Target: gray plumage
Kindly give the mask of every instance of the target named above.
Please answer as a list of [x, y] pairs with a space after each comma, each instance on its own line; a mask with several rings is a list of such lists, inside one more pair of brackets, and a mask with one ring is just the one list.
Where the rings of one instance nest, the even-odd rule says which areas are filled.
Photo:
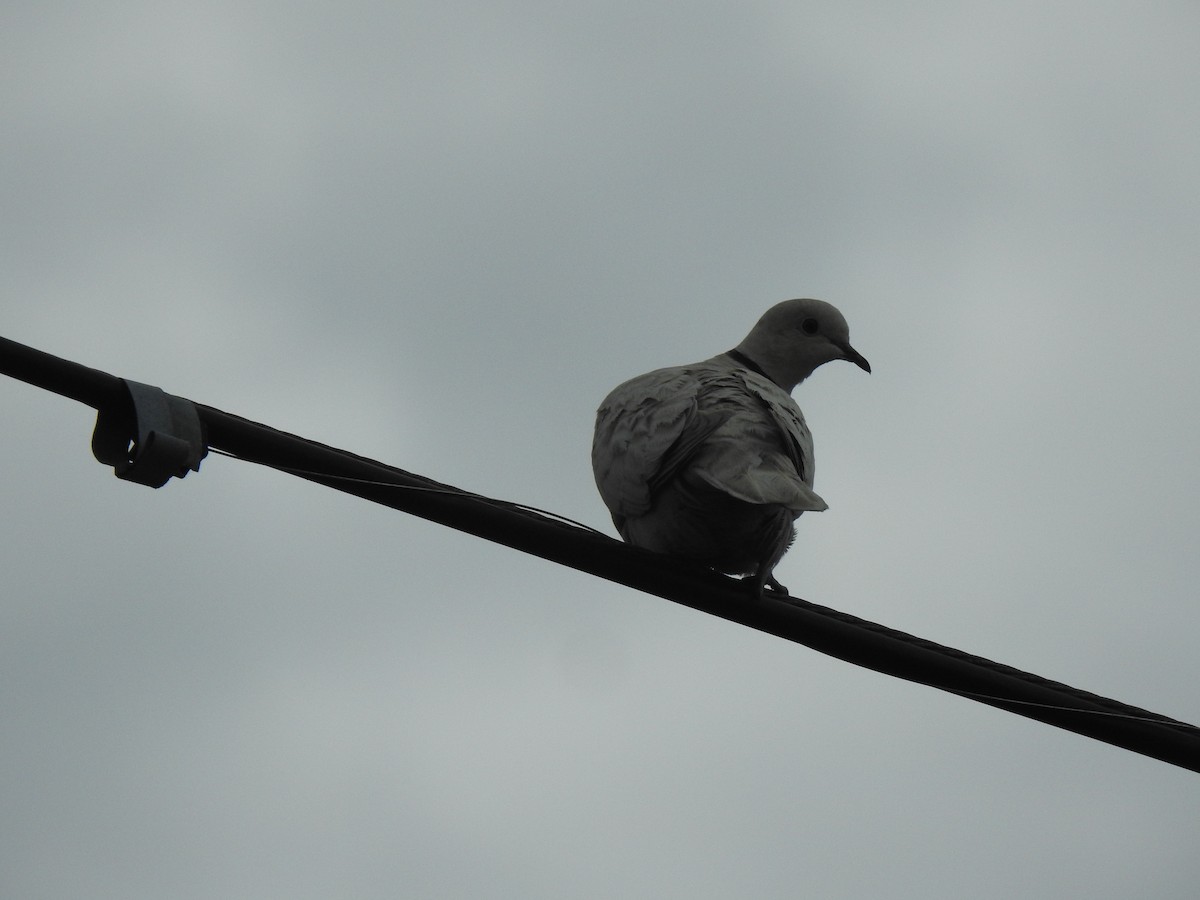
[[823, 511], [828, 505], [812, 490], [814, 469], [812, 438], [801, 411], [790, 395], [795, 386], [825, 362], [845, 358], [869, 372], [871, 366], [849, 343], [848, 325], [836, 308], [820, 300], [788, 300], [769, 309], [735, 350], [689, 365], [659, 369], [622, 383], [610, 393], [598, 409], [592, 452], [593, 469], [599, 491], [621, 536], [632, 545], [700, 562], [728, 574], [752, 576], [756, 594], [766, 585], [785, 592], [771, 573], [794, 539], [794, 520], [805, 511]]

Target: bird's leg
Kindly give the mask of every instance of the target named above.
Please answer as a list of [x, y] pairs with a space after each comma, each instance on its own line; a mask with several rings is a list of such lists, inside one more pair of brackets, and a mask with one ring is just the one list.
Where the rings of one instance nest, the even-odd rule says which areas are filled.
[[794, 529], [793, 522], [797, 514], [792, 512], [781, 506], [774, 511], [774, 522], [769, 525], [774, 534], [766, 553], [759, 561], [753, 579], [755, 598], [762, 599], [766, 588], [770, 588], [773, 593], [789, 596], [788, 589], [779, 582], [773, 575], [774, 570], [794, 540]]

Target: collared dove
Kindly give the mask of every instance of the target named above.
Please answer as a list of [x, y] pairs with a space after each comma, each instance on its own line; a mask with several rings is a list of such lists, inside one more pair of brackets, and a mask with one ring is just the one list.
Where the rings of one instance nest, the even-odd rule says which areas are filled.
[[729, 575], [751, 576], [755, 596], [761, 596], [764, 586], [787, 593], [771, 573], [794, 540], [794, 521], [805, 511], [824, 511], [828, 505], [812, 490], [814, 469], [812, 437], [790, 392], [822, 364], [842, 358], [870, 372], [869, 362], [850, 345], [847, 321], [835, 307], [818, 299], [797, 299], [781, 302], [767, 311], [737, 348], [694, 364], [655, 370], [620, 384], [604, 400], [597, 413], [592, 453], [593, 470], [599, 491], [621, 536], [632, 545], [700, 562]]

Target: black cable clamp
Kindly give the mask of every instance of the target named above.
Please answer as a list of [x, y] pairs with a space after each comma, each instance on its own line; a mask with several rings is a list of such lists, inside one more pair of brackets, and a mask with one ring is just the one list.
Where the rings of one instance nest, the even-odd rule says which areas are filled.
[[122, 401], [100, 408], [92, 441], [92, 451], [98, 462], [113, 466], [117, 477], [156, 488], [162, 487], [173, 477], [183, 478], [190, 471], [198, 471], [207, 450], [202, 423], [196, 406], [189, 400], [168, 394], [156, 387], [122, 378], [127, 393]]

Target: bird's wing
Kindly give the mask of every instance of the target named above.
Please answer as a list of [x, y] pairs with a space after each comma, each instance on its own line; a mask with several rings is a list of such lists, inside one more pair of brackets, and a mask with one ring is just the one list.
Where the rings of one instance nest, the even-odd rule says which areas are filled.
[[742, 372], [742, 379], [748, 391], [761, 401], [782, 435], [784, 447], [802, 481], [810, 487], [814, 484], [815, 467], [814, 450], [812, 436], [802, 412], [791, 396], [769, 380], [754, 373]]
[[720, 388], [705, 395], [704, 400], [714, 399], [720, 406], [723, 421], [720, 428], [711, 436], [689, 470], [692, 476], [731, 496], [749, 503], [784, 506], [797, 513], [827, 510], [827, 504], [812, 489], [812, 440], [800, 410], [788, 394], [768, 379], [755, 373], [739, 370]]
[[592, 452], [592, 463], [597, 486], [619, 529], [624, 518], [642, 515], [650, 509], [653, 495], [658, 487], [670, 479], [691, 457], [708, 436], [722, 423], [720, 417], [701, 413], [698, 398], [704, 387], [703, 377], [692, 367], [681, 367], [656, 370], [621, 384], [610, 393], [598, 409]]

